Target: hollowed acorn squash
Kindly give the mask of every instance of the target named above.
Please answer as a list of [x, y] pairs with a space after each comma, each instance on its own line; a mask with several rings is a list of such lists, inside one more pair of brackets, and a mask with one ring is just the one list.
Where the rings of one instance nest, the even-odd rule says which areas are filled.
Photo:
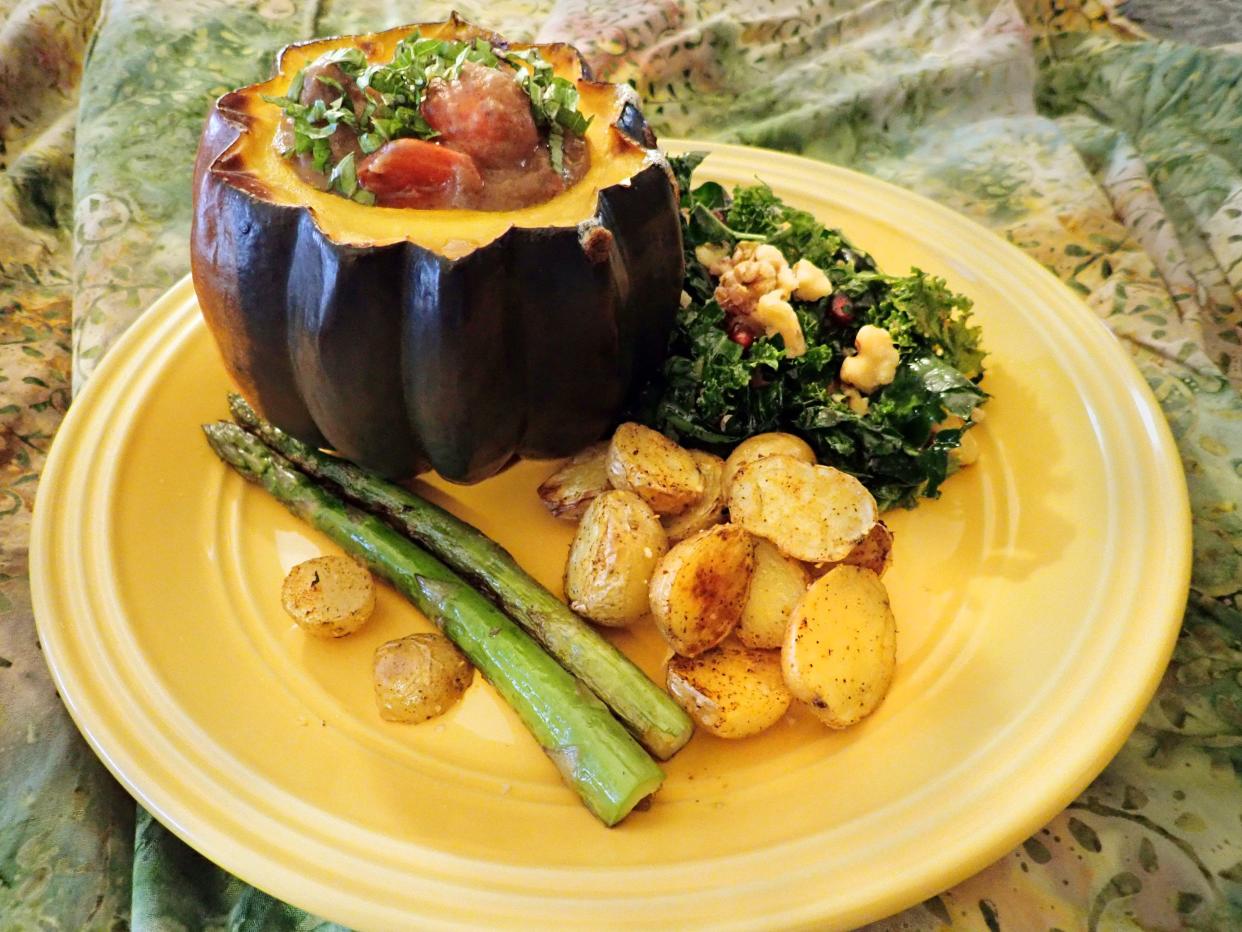
[[471, 482], [494, 474], [515, 456], [550, 457], [571, 453], [607, 432], [636, 386], [660, 363], [680, 293], [683, 263], [675, 184], [628, 87], [590, 81], [576, 50], [562, 44], [538, 46], [560, 75], [576, 82], [582, 112], [593, 118], [586, 135], [592, 164], [582, 181], [548, 201], [515, 211], [419, 210], [365, 206], [307, 185], [272, 145], [281, 112], [261, 96], [282, 96], [296, 71], [333, 48], [356, 44], [371, 61], [389, 61], [398, 41], [413, 31], [444, 38], [495, 37], [454, 17], [447, 22], [403, 27], [367, 36], [329, 38], [291, 45], [280, 53], [274, 78], [221, 96], [208, 115], [195, 166], [192, 273], [201, 308], [232, 376], [247, 398], [283, 429], [390, 476], [406, 476], [430, 467], [451, 480]]

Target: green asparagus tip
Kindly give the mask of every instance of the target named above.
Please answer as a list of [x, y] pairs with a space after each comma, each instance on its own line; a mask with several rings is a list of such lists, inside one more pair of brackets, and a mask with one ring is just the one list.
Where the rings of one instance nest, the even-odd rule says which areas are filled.
[[244, 427], [253, 427], [259, 423], [259, 417], [257, 413], [241, 394], [234, 392], [230, 392], [227, 397], [229, 410], [236, 421]]
[[236, 424], [224, 420], [216, 423], [201, 425], [207, 440], [214, 451], [222, 460], [235, 469], [245, 478], [251, 481], [257, 481], [271, 464], [272, 460], [271, 454], [258, 439]]
[[237, 426], [229, 422], [222, 421], [200, 425], [209, 444], [217, 454], [224, 458], [228, 443], [228, 428]]

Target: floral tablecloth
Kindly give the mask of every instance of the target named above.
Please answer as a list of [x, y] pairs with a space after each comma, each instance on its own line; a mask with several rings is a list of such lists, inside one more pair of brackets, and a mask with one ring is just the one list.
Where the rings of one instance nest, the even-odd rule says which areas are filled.
[[[1122, 339], [1163, 405], [1184, 459], [1194, 515], [1194, 586], [1173, 661], [1139, 727], [1110, 766], [1064, 813], [982, 873], [876, 927], [920, 929], [1242, 928], [1242, 471], [1242, 14], [1236, 0], [857, 0], [457, 2], [462, 14], [515, 37], [571, 40], [600, 74], [637, 85], [658, 132], [776, 147], [852, 167], [923, 193], [988, 225], [1059, 275]], [[275, 49], [296, 38], [442, 18], [449, 4], [282, 0], [0, 0], [0, 927], [7, 929], [314, 929], [328, 926], [216, 869], [136, 808], [85, 746], [55, 694], [34, 635], [25, 547], [39, 468], [72, 395], [144, 307], [186, 272], [190, 164], [203, 114], [216, 94], [267, 74]]]

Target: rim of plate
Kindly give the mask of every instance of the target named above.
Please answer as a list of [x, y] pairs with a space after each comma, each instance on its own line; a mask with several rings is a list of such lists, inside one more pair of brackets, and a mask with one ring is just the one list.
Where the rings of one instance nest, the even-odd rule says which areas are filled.
[[[335, 915], [360, 925], [392, 925], [412, 916], [385, 903], [388, 891], [412, 884], [408, 873], [344, 859], [332, 869], [314, 860], [331, 851], [308, 837], [306, 852], [278, 851], [264, 832], [291, 828], [255, 814], [250, 803], [213, 797], [221, 789], [210, 773], [178, 774], [144, 764], [127, 746], [140, 725], [163, 740], [166, 751], [176, 759], [177, 744], [137, 695], [125, 694], [136, 687], [95, 663], [102, 648], [96, 632], [72, 619], [92, 617], [92, 599], [103, 599], [108, 618], [124, 617], [115, 593], [65, 585], [81, 573], [95, 579], [106, 556], [56, 547], [57, 540], [87, 527], [93, 517], [59, 505], [66, 499], [84, 501], [97, 479], [90, 470], [72, 469], [80, 449], [95, 450], [113, 408], [153, 376], [144, 349], [169, 355], [201, 325], [188, 276], [157, 300], [123, 335], [70, 408], [49, 455], [37, 495], [30, 544], [31, 585], [38, 634], [57, 687], [78, 728], [110, 771], [157, 818], [203, 854], [251, 883], [321, 915]], [[952, 235], [966, 248], [1007, 259], [1006, 268], [1057, 312], [1052, 317], [1079, 340], [1078, 348], [1110, 373], [1102, 397], [1111, 397], [1119, 417], [1151, 443], [1128, 466], [1164, 483], [1170, 492], [1143, 517], [1169, 534], [1159, 573], [1146, 573], [1143, 606], [1152, 628], [1162, 634], [1126, 651], [1129, 677], [1106, 701], [1078, 705], [1083, 716], [1075, 722], [1096, 739], [1058, 748], [1056, 760], [1025, 788], [1025, 804], [993, 811], [979, 833], [944, 846], [918, 870], [865, 887], [832, 891], [833, 900], [805, 896], [805, 888], [831, 878], [816, 874], [813, 861], [752, 882], [767, 893], [785, 886], [803, 891], [778, 912], [733, 917], [724, 924], [851, 925], [887, 915], [914, 904], [991, 864], [1058, 813], [1100, 772], [1125, 741], [1157, 687], [1178, 633], [1189, 586], [1191, 557], [1189, 501], [1181, 463], [1171, 432], [1149, 387], [1112, 333], [1060, 280], [1014, 246], [973, 221], [922, 196], [847, 169], [772, 150], [672, 139], [661, 143], [668, 151], [708, 150], [718, 157], [714, 165], [751, 166], [767, 181], [808, 179], [850, 187], [853, 208], [884, 219], [900, 208], [902, 225], [924, 237]], [[496, 895], [479, 894], [510, 921], [538, 922], [557, 901], [544, 894], [572, 876], [575, 895], [606, 905], [608, 896], [625, 895], [631, 904], [642, 868], [557, 869], [500, 867], [487, 862], [442, 856], [425, 848], [428, 873], [415, 884], [429, 900], [447, 903], [473, 887], [480, 866], [492, 871]], [[633, 918], [654, 923], [675, 894], [665, 882]], [[742, 865], [755, 851], [685, 865], [696, 870]], [[103, 714], [99, 699], [125, 700], [134, 718], [122, 722]], [[519, 901], [516, 893], [537, 869], [543, 889]], [[815, 836], [781, 844], [791, 853], [813, 851]], [[422, 924], [456, 921], [445, 915], [419, 914]], [[320, 876], [308, 879], [302, 867], [320, 866]], [[1103, 376], [1089, 372], [1078, 376], [1097, 385]], [[197, 809], [186, 804], [186, 793], [203, 803]], [[684, 894], [711, 894], [699, 885]], [[758, 853], [770, 859], [772, 847]]]

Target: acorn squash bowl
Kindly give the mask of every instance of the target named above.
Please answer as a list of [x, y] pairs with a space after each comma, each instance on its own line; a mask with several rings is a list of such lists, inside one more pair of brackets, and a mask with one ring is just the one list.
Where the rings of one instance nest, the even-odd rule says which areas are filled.
[[428, 210], [366, 206], [306, 184], [273, 144], [282, 111], [262, 97], [284, 95], [298, 70], [332, 49], [353, 44], [372, 61], [389, 61], [398, 42], [416, 29], [434, 38], [502, 40], [454, 17], [443, 23], [408, 26], [369, 35], [314, 40], [284, 48], [272, 79], [224, 94], [209, 111], [196, 159], [191, 253], [193, 279], [200, 306], [232, 377], [246, 397], [279, 427], [388, 476], [405, 477], [431, 467], [451, 481], [472, 482], [491, 476], [516, 457], [566, 456], [603, 435], [662, 358], [680, 293], [683, 263], [676, 185], [628, 86], [592, 81], [572, 46], [538, 45], [559, 75], [575, 82], [590, 125], [585, 133], [591, 164], [583, 179], [550, 200], [514, 211]]

